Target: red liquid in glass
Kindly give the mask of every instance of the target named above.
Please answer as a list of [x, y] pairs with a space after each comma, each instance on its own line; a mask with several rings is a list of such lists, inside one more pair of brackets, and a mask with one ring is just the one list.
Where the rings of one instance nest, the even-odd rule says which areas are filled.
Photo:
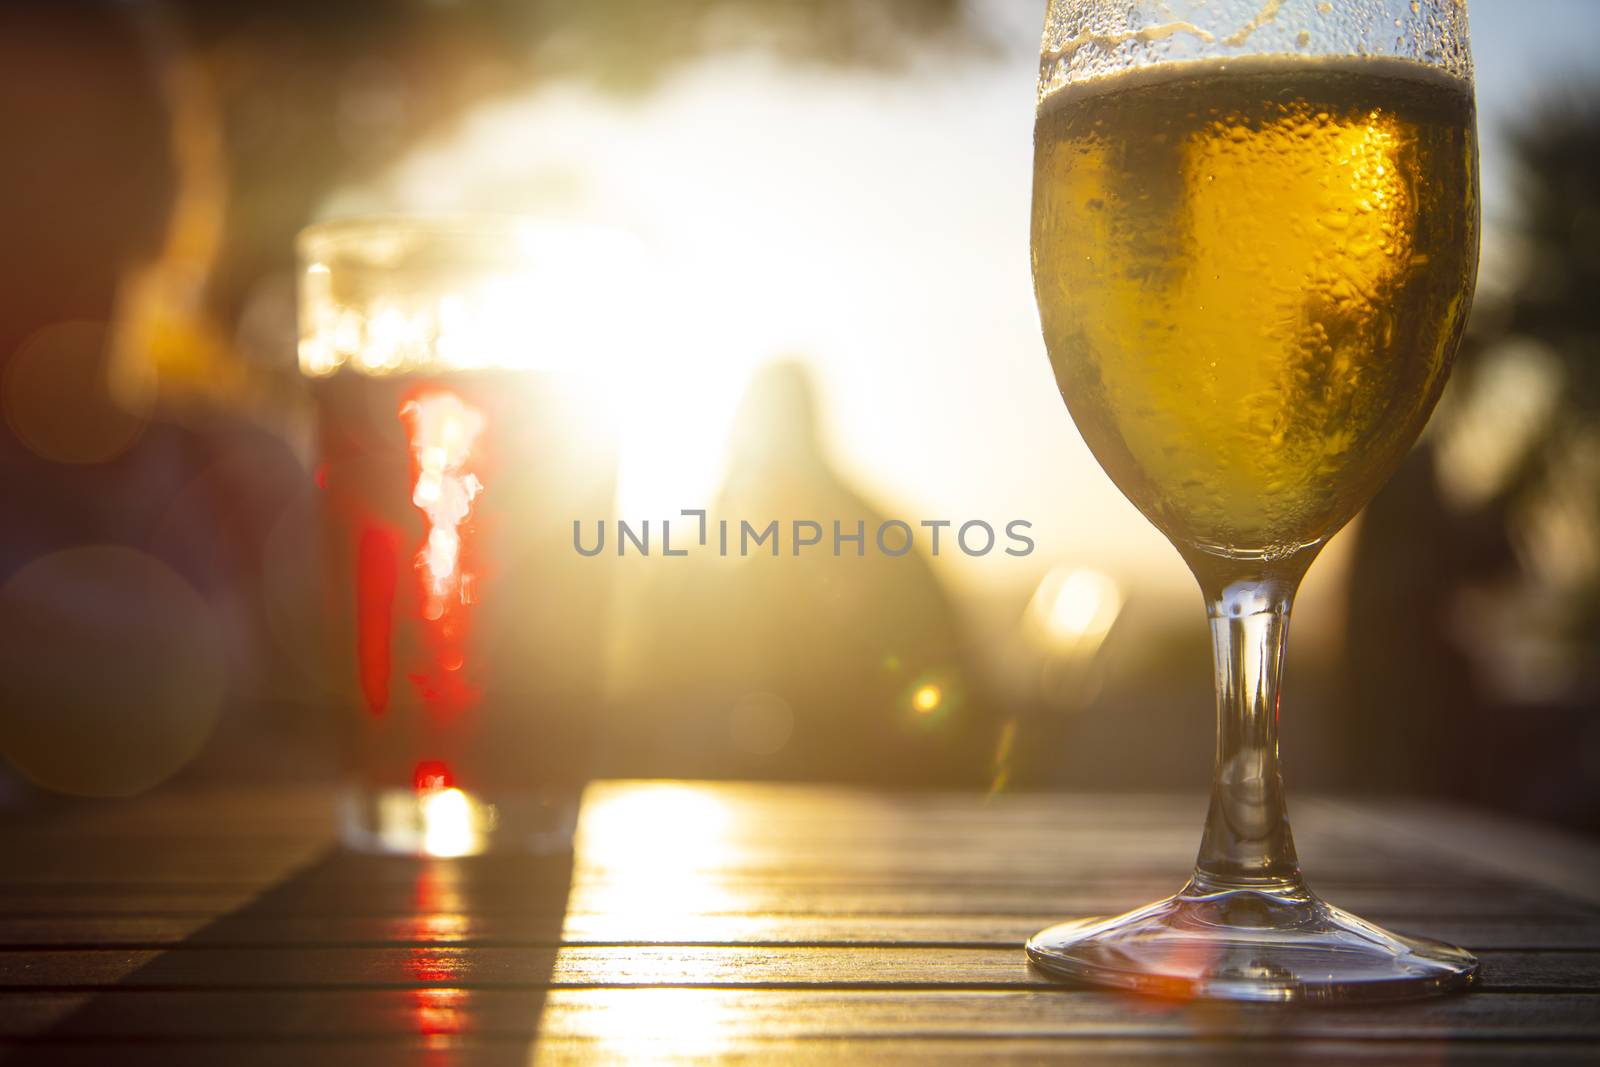
[[467, 371], [433, 375], [366, 376], [345, 372], [310, 382], [317, 406], [321, 461], [317, 469], [329, 580], [325, 608], [332, 623], [327, 678], [347, 711], [340, 715], [352, 779], [365, 796], [456, 789], [511, 809], [547, 798], [575, 796], [587, 774], [598, 712], [609, 564], [577, 555], [571, 544], [572, 522], [610, 516], [614, 489], [615, 449], [585, 422], [583, 410], [545, 377], [506, 371]]

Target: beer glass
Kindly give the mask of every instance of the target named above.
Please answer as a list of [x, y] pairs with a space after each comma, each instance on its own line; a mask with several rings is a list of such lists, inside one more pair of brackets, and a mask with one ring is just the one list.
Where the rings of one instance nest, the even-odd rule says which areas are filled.
[[344, 840], [359, 849], [456, 856], [498, 846], [548, 851], [568, 844], [591, 751], [608, 580], [606, 562], [575, 557], [565, 533], [575, 519], [607, 516], [612, 506], [616, 453], [579, 368], [603, 359], [611, 345], [604, 239], [581, 231], [487, 218], [335, 220], [300, 234], [300, 365], [314, 399], [320, 457], [314, 474], [321, 507], [329, 632], [325, 681], [340, 724], [348, 778], [342, 817]]
[[1388, 932], [1323, 902], [1306, 887], [1296, 859], [1278, 768], [1278, 690], [1291, 603], [1305, 568], [1398, 466], [1438, 400], [1468, 313], [1477, 269], [1479, 214], [1474, 96], [1464, 0], [1051, 0], [1046, 17], [1038, 98], [1032, 228], [1033, 271], [1043, 330], [1059, 389], [1086, 442], [1113, 481], [1180, 552], [1201, 586], [1213, 634], [1219, 726], [1211, 802], [1193, 878], [1177, 895], [1123, 915], [1066, 922], [1035, 934], [1026, 951], [1039, 967], [1099, 985], [1182, 996], [1331, 1001], [1409, 997], [1461, 987], [1473, 980], [1477, 961], [1462, 949]]

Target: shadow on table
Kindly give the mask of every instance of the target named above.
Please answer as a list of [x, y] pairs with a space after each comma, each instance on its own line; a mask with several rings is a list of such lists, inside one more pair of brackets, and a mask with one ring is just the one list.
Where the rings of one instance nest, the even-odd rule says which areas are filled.
[[311, 1046], [341, 1045], [340, 1062], [428, 1063], [451, 1049], [473, 1047], [473, 1062], [527, 1062], [536, 1041], [562, 930], [572, 875], [572, 856], [493, 855], [456, 859], [422, 859], [360, 855], [336, 849], [154, 957], [59, 1021], [41, 1040], [58, 1053], [74, 1046], [90, 1058], [115, 1044], [119, 1063], [140, 1044], [155, 1062], [202, 1062], [230, 1046], [222, 1062], [303, 1061]]

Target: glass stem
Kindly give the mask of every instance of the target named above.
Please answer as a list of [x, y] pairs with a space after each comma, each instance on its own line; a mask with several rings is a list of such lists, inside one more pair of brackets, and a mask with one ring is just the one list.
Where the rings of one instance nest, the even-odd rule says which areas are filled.
[[1218, 719], [1216, 762], [1208, 815], [1194, 875], [1184, 895], [1205, 895], [1243, 890], [1298, 896], [1305, 894], [1284, 799], [1278, 748], [1279, 689], [1290, 610], [1299, 576], [1288, 579], [1258, 576], [1229, 582], [1202, 583], [1212, 630]]

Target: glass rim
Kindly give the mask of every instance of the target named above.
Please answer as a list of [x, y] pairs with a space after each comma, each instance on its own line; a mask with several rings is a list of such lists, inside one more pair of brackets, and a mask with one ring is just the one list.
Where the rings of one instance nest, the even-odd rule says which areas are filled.
[[1472, 87], [1475, 80], [1466, 0], [1286, 0], [1262, 8], [1258, 0], [1048, 0], [1041, 39], [1037, 103], [1070, 85], [1086, 84], [1141, 69], [1170, 68], [1181, 63], [1228, 63], [1269, 58], [1273, 60], [1384, 59], [1406, 61]]
[[[514, 244], [551, 221], [524, 214], [483, 212], [448, 212], [430, 213], [376, 212], [333, 217], [308, 224], [298, 231], [295, 240], [296, 252], [302, 260], [318, 260], [332, 252], [347, 252], [359, 249], [364, 242], [382, 238], [502, 240]], [[582, 225], [563, 221], [563, 225]]]

